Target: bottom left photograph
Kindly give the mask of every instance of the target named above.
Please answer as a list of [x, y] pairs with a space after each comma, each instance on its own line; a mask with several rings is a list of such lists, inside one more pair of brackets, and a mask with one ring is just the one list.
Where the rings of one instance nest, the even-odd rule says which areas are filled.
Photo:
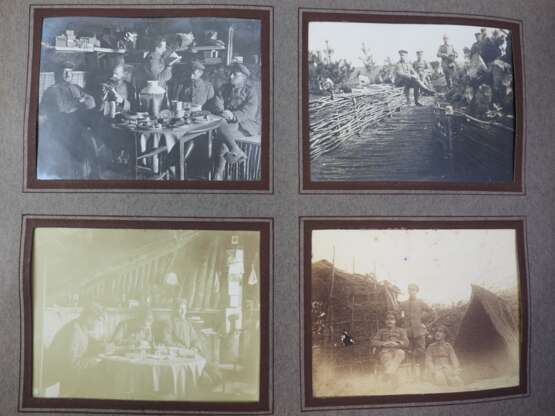
[[24, 403], [48, 404], [96, 402], [95, 406], [125, 404], [127, 409], [137, 402], [151, 402], [155, 408], [170, 409], [172, 403], [191, 410], [256, 410], [263, 406], [268, 394], [268, 298], [269, 222], [193, 222], [68, 220], [28, 219], [26, 226], [27, 273], [24, 273], [25, 333]]

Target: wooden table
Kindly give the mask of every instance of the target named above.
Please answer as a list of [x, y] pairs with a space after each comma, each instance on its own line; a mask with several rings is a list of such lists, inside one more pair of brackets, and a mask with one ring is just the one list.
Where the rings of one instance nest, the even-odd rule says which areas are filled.
[[[186, 176], [186, 162], [193, 148], [193, 140], [199, 136], [206, 135], [208, 143], [208, 158], [210, 165], [208, 171], [208, 180], [212, 180], [212, 155], [213, 151], [212, 146], [214, 131], [219, 128], [223, 120], [221, 117], [210, 114], [204, 119], [200, 121], [193, 121], [189, 124], [181, 125], [176, 127], [164, 126], [160, 128], [142, 128], [128, 124], [114, 123], [114, 128], [125, 130], [133, 133], [134, 137], [135, 158], [136, 162], [135, 169], [136, 178], [142, 164], [146, 167], [146, 159], [153, 158], [153, 173], [159, 174], [159, 163], [160, 153], [169, 152], [173, 146], [167, 143], [174, 140], [179, 147], [178, 155], [179, 159], [176, 174], [180, 180], [185, 180]], [[148, 150], [145, 145], [152, 136], [153, 145], [152, 149]], [[166, 146], [160, 146], [162, 136], [166, 136]]]

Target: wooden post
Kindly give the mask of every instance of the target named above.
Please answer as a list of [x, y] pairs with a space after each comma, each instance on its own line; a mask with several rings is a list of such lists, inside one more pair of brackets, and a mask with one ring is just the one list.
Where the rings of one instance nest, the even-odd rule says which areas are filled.
[[233, 58], [233, 47], [234, 29], [231, 25], [228, 30], [228, 40], [227, 49], [226, 60], [226, 64], [228, 67], [231, 63]]
[[328, 300], [328, 320], [330, 328], [330, 337], [333, 341], [335, 335], [334, 334], [333, 310], [332, 306], [333, 292], [334, 288], [335, 272], [335, 246], [333, 247], [332, 262], [332, 270], [331, 277], [330, 290]]
[[449, 166], [450, 172], [453, 176], [454, 172], [454, 149], [453, 138], [452, 125], [453, 109], [451, 106], [447, 106], [445, 112], [446, 119], [447, 139]]

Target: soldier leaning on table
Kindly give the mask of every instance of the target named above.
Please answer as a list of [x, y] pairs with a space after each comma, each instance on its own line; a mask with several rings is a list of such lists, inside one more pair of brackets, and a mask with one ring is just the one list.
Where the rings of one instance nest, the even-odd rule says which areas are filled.
[[94, 339], [92, 334], [96, 326], [101, 320], [103, 316], [103, 310], [101, 306], [96, 304], [90, 304], [83, 307], [79, 316], [65, 324], [55, 335], [44, 357], [45, 371], [45, 385], [49, 386], [55, 383], [59, 383], [59, 392], [61, 397], [88, 397], [97, 395], [102, 388], [102, 381], [97, 370], [99, 361], [97, 354], [101, 352], [101, 344]]

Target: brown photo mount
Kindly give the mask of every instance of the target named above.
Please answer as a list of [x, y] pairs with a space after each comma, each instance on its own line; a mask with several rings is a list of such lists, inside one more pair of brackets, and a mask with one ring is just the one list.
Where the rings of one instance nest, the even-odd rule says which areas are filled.
[[[235, 5], [227, 7], [209, 7], [205, 5], [173, 6], [162, 6], [147, 8], [127, 7], [123, 5], [117, 8], [95, 7], [45, 7], [31, 5], [29, 9], [29, 55], [27, 83], [27, 97], [24, 139], [25, 146], [23, 166], [23, 192], [47, 191], [82, 191], [86, 192], [120, 190], [153, 192], [160, 191], [203, 191], [207, 193], [252, 193], [273, 193], [271, 148], [273, 148], [272, 127], [272, 102], [271, 98], [273, 71], [273, 6], [247, 6]], [[99, 180], [65, 180], [37, 179], [39, 85], [42, 29], [44, 19], [50, 17], [82, 17], [171, 18], [208, 17], [255, 19], [260, 21], [261, 27], [260, 45], [261, 87], [260, 112], [261, 116], [260, 165], [260, 180], [237, 180], [221, 181], [199, 180]]]
[[[301, 344], [300, 348], [301, 368], [301, 393], [303, 411], [314, 411], [319, 409], [340, 408], [365, 408], [448, 405], [469, 402], [509, 399], [528, 395], [529, 371], [529, 335], [528, 284], [526, 258], [525, 221], [521, 218], [500, 218], [502, 219], [468, 217], [456, 219], [421, 217], [405, 217], [396, 219], [386, 218], [334, 217], [300, 217], [300, 255], [302, 259], [299, 263], [301, 277], [299, 286], [303, 292], [299, 299], [302, 303], [299, 308], [301, 324], [300, 331]], [[312, 343], [312, 316], [311, 312], [312, 296], [312, 232], [320, 230], [384, 230], [387, 229], [405, 229], [414, 230], [423, 229], [462, 230], [467, 229], [482, 230], [506, 229], [515, 231], [515, 238], [518, 279], [520, 319], [519, 386], [464, 392], [452, 392], [428, 394], [409, 394], [362, 396], [318, 397], [314, 395], [312, 376], [313, 372]]]
[[[190, 218], [186, 219], [142, 217], [109, 217], [41, 216], [28, 215], [23, 217], [21, 238], [20, 277], [21, 320], [19, 400], [19, 412], [88, 412], [112, 414], [125, 413], [149, 413], [153, 412], [204, 413], [271, 414], [273, 405], [273, 375], [272, 329], [273, 325], [272, 303], [273, 223], [272, 218]], [[34, 229], [44, 227], [115, 229], [215, 230], [242, 231], [254, 231], [260, 233], [260, 338], [259, 400], [255, 402], [226, 402], [119, 400], [60, 398], [39, 398], [33, 396], [33, 305], [32, 262]]]
[[[360, 10], [303, 9], [299, 8], [299, 67], [300, 103], [299, 152], [300, 170], [299, 193], [352, 193], [377, 192], [410, 193], [410, 191], [429, 191], [465, 193], [481, 193], [485, 192], [506, 193], [524, 193], [524, 116], [524, 89], [523, 58], [521, 21], [469, 15], [407, 12], [379, 12]], [[309, 26], [310, 22], [383, 23], [431, 24], [469, 25], [484, 27], [493, 27], [510, 30], [512, 35], [514, 106], [515, 112], [512, 181], [477, 181], [473, 182], [459, 181], [419, 181], [377, 180], [373, 181], [363, 180], [326, 180], [316, 181], [312, 179], [309, 136], [309, 70], [308, 66], [309, 50]]]

